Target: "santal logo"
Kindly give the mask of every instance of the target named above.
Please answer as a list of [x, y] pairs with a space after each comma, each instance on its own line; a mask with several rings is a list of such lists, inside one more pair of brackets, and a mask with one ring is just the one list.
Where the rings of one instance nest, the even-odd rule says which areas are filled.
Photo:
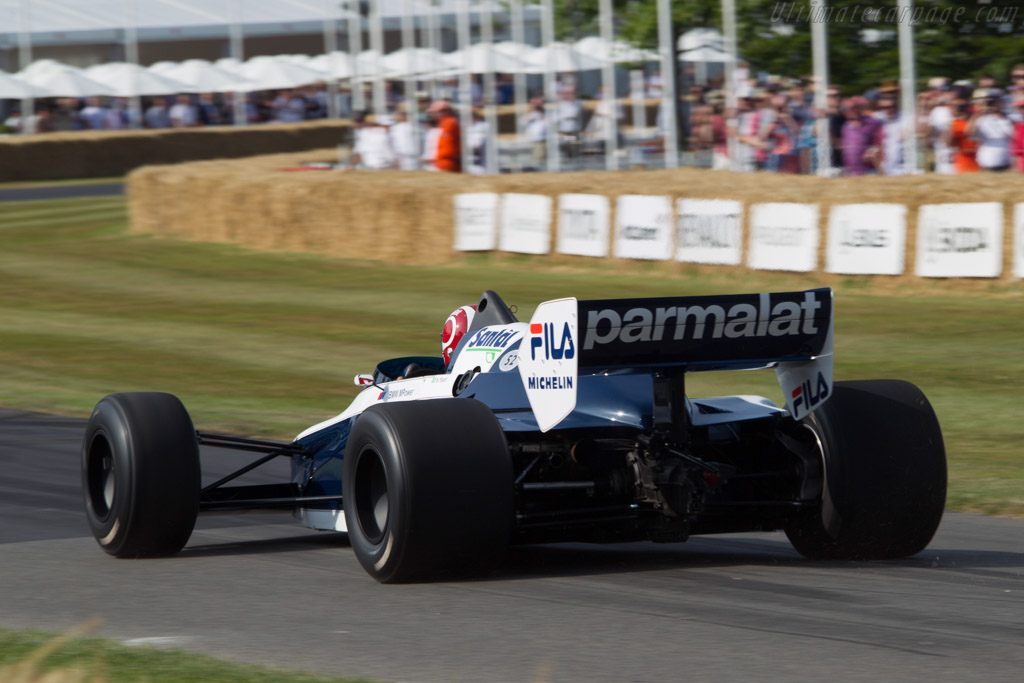
[[552, 360], [572, 359], [575, 355], [575, 348], [573, 343], [571, 330], [568, 323], [563, 323], [563, 328], [560, 333], [556, 333], [556, 323], [532, 323], [530, 327], [531, 339], [531, 360], [535, 360], [537, 356], [537, 350], [541, 348], [541, 353], [545, 359]]

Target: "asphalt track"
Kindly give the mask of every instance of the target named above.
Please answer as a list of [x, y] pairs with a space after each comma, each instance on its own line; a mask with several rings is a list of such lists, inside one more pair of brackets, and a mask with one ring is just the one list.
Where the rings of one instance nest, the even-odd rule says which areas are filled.
[[[81, 510], [78, 462], [83, 420], [0, 410], [0, 626], [62, 631], [99, 615], [99, 634], [123, 640], [170, 645], [240, 661], [398, 681], [600, 682], [709, 680], [796, 681], [1020, 681], [1024, 665], [1024, 520], [948, 513], [933, 544], [917, 558], [887, 563], [812, 562], [801, 559], [780, 533], [696, 538], [685, 544], [597, 546], [574, 544], [517, 548], [494, 576], [483, 581], [395, 586], [377, 585], [359, 568], [342, 534], [310, 532], [286, 515], [203, 517], [186, 550], [171, 559], [125, 561], [105, 556], [88, 533]], [[228, 471], [242, 454], [210, 451], [202, 454], [208, 477]], [[286, 476], [283, 462], [266, 479]]]

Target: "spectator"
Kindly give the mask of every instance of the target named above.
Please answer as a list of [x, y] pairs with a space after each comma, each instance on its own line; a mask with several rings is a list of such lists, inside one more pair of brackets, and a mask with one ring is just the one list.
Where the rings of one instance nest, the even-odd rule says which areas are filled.
[[938, 95], [935, 105], [927, 115], [926, 124], [926, 138], [934, 153], [934, 171], [941, 174], [951, 174], [955, 172], [953, 164], [953, 153], [947, 141], [948, 137], [947, 133], [954, 119], [953, 100], [953, 95], [947, 92], [943, 92]]
[[757, 170], [757, 155], [762, 144], [758, 134], [759, 124], [759, 113], [756, 108], [756, 100], [753, 93], [747, 93], [738, 100], [737, 132], [737, 151], [736, 170], [747, 171]]
[[546, 158], [547, 122], [542, 98], [536, 97], [531, 100], [529, 110], [524, 117], [524, 131], [531, 148], [531, 158], [537, 170], [543, 168]]
[[197, 106], [198, 122], [205, 126], [215, 126], [227, 123], [226, 119], [221, 109], [216, 103], [212, 93], [203, 93], [199, 95], [199, 101]]
[[157, 129], [168, 128], [172, 125], [167, 107], [168, 98], [158, 97], [153, 99], [152, 104], [146, 110], [143, 117], [145, 126], [149, 128]]
[[168, 113], [171, 126], [175, 128], [182, 128], [193, 127], [197, 125], [198, 119], [196, 109], [192, 104], [190, 95], [186, 94], [178, 94], [176, 98], [176, 102], [170, 109]]
[[881, 159], [880, 147], [881, 143], [881, 124], [880, 120], [867, 114], [868, 101], [864, 97], [856, 96], [847, 99], [842, 106], [846, 119], [842, 127], [841, 142], [843, 162], [842, 166], [844, 175], [851, 176], [859, 176], [877, 172]]
[[305, 120], [306, 112], [306, 102], [300, 90], [283, 90], [279, 94], [273, 101], [272, 108], [273, 113], [272, 116], [274, 121], [281, 123], [295, 123]]
[[903, 175], [906, 171], [906, 161], [904, 157], [904, 138], [903, 119], [897, 104], [898, 90], [894, 85], [880, 89], [877, 101], [877, 110], [874, 115], [881, 123], [881, 157], [879, 169], [884, 175]]
[[775, 95], [770, 98], [770, 102], [774, 110], [770, 127], [763, 132], [762, 140], [766, 154], [766, 170], [777, 172], [794, 173], [798, 172], [799, 164], [796, 152], [796, 139], [799, 129], [794, 119], [787, 108], [787, 97], [783, 95]]
[[954, 170], [957, 174], [973, 172], [977, 172], [979, 168], [976, 159], [977, 144], [967, 133], [968, 122], [971, 115], [969, 105], [965, 99], [955, 99], [953, 109], [954, 117], [947, 132], [947, 141], [952, 153]]
[[488, 126], [481, 109], [475, 107], [472, 111], [472, 121], [469, 132], [468, 139], [472, 157], [468, 171], [475, 174], [483, 174], [486, 170], [486, 145], [488, 134]]
[[107, 129], [107, 119], [108, 113], [106, 108], [102, 106], [100, 97], [88, 97], [86, 106], [79, 112], [79, 118], [82, 123], [82, 128], [90, 130], [103, 130]]
[[841, 93], [838, 88], [830, 87], [827, 92], [827, 111], [828, 123], [831, 145], [831, 161], [832, 168], [839, 169], [843, 168], [842, 147], [842, 128], [846, 118], [841, 106]]
[[368, 112], [364, 111], [359, 113], [355, 119], [356, 127], [352, 162], [356, 168], [367, 170], [381, 170], [395, 167], [395, 155], [391, 145], [388, 129], [384, 126], [369, 120]]
[[461, 133], [459, 123], [449, 103], [443, 99], [435, 102], [428, 108], [428, 114], [434, 117], [440, 130], [435, 161], [435, 166], [438, 170], [450, 172], [462, 172], [461, 145]]
[[419, 168], [420, 150], [417, 145], [418, 141], [414, 122], [409, 121], [406, 106], [404, 102], [398, 106], [394, 116], [395, 121], [389, 128], [390, 144], [397, 158], [398, 168], [402, 170], [415, 170]]
[[1011, 153], [1016, 159], [1016, 166], [1018, 171], [1024, 173], [1024, 96], [1019, 96], [1020, 98], [1014, 101], [1013, 105], [1017, 112], [1021, 114], [1021, 120], [1014, 123], [1014, 134], [1011, 146]]
[[614, 98], [606, 98], [603, 87], [598, 90], [598, 98], [590, 118], [581, 134], [595, 142], [606, 143], [612, 134], [612, 119], [613, 111], [617, 124], [617, 139], [621, 147], [622, 136], [621, 132], [624, 113], [620, 102]]
[[1004, 171], [1010, 168], [1010, 142], [1014, 133], [1014, 126], [1002, 110], [1001, 99], [989, 90], [986, 97], [980, 100], [980, 106], [968, 122], [966, 134], [978, 142], [976, 157], [977, 163], [982, 170], [993, 171]]

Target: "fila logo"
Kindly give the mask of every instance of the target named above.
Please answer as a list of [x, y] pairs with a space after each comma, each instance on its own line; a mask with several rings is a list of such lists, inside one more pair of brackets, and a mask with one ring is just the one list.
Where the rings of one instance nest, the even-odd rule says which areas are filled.
[[575, 357], [575, 349], [569, 324], [565, 322], [561, 331], [556, 331], [556, 323], [534, 323], [530, 324], [531, 342], [531, 360], [536, 360], [539, 348], [544, 359], [553, 360], [571, 359]]
[[816, 381], [816, 385], [812, 385], [811, 380], [805, 380], [803, 384], [795, 388], [792, 392], [791, 398], [793, 399], [793, 413], [795, 417], [799, 416], [801, 412], [808, 412], [828, 397], [829, 393], [829, 386], [821, 372], [819, 372]]

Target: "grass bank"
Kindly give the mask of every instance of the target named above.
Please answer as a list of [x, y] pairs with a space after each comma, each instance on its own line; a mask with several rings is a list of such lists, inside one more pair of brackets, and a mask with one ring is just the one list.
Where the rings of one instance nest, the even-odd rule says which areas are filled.
[[[440, 326], [451, 309], [473, 301], [483, 289], [495, 289], [528, 318], [537, 302], [566, 295], [587, 298], [727, 293], [807, 288], [822, 284], [812, 276], [685, 267], [681, 265], [479, 254], [445, 267], [393, 266], [312, 255], [255, 253], [227, 245], [196, 244], [127, 233], [124, 197], [0, 204], [0, 406], [85, 416], [103, 394], [133, 390], [165, 390], [179, 395], [201, 427], [289, 439], [308, 425], [340, 412], [355, 393], [351, 377], [387, 357], [438, 352]], [[847, 379], [897, 377], [917, 383], [933, 401], [943, 427], [950, 461], [950, 508], [1024, 516], [1024, 289], [1019, 282], [898, 282], [882, 279], [832, 278], [836, 294], [836, 378]], [[782, 401], [772, 372], [690, 375], [691, 394], [759, 393]]]
[[370, 683], [369, 679], [333, 678], [274, 668], [229, 663], [208, 656], [176, 650], [159, 649], [149, 646], [131, 646], [108, 639], [55, 637], [51, 634], [34, 631], [16, 631], [0, 629], [0, 681], [63, 683], [133, 683], [139, 681], [158, 681], [162, 683], [192, 683], [196, 681], [216, 681], [220, 683]]

